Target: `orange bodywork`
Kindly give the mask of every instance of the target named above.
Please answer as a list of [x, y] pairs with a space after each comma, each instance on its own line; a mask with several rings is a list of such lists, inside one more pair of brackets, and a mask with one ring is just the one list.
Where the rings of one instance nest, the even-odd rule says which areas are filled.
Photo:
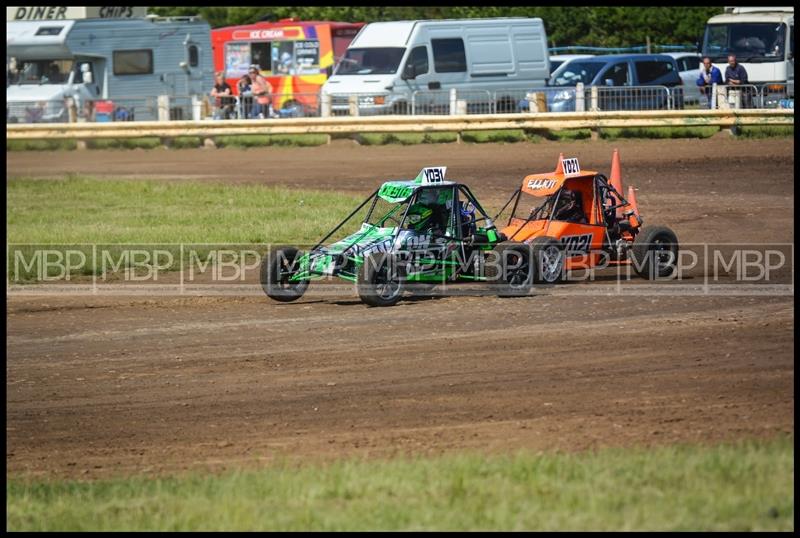
[[[530, 221], [514, 216], [501, 231], [509, 241], [529, 243], [538, 237], [548, 236], [560, 240], [565, 246], [566, 255], [565, 264], [567, 269], [589, 268], [598, 264], [601, 259], [600, 252], [604, 245], [607, 227], [603, 214], [603, 208], [595, 181], [598, 172], [586, 170], [582, 170], [574, 174], [565, 174], [562, 164], [563, 154], [554, 173], [528, 175], [523, 180], [514, 214], [529, 215], [525, 203], [531, 203], [532, 209], [544, 203], [547, 198], [553, 196], [563, 187], [579, 194], [587, 223], [578, 223], [551, 219], [548, 215]], [[630, 190], [627, 208], [636, 212], [628, 218], [633, 229], [640, 225], [636, 203]], [[622, 233], [624, 239], [633, 240], [633, 235], [629, 230]], [[621, 187], [621, 181], [618, 177], [619, 166], [617, 160], [617, 173], [615, 179]]]

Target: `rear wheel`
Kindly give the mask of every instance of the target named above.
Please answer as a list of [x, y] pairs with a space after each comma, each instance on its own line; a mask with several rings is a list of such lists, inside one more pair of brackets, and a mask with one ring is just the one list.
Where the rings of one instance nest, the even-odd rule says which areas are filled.
[[632, 261], [635, 272], [640, 276], [651, 280], [671, 276], [676, 268], [679, 248], [677, 236], [670, 228], [663, 226], [648, 226], [642, 228], [634, 240], [631, 250]]
[[298, 249], [290, 247], [270, 251], [263, 258], [260, 270], [260, 278], [263, 289], [267, 296], [274, 300], [281, 302], [290, 302], [298, 299], [303, 296], [309, 284], [309, 280], [290, 281], [291, 277], [299, 272], [299, 261], [302, 255]]
[[392, 306], [400, 300], [404, 287], [395, 257], [387, 253], [374, 253], [365, 257], [362, 265], [358, 272], [357, 285], [359, 296], [364, 303], [370, 306]]
[[515, 297], [527, 295], [532, 287], [533, 271], [531, 264], [532, 252], [530, 245], [514, 242], [501, 242], [493, 248], [496, 255], [495, 263], [487, 263], [485, 267], [486, 281], [495, 286], [499, 297]]

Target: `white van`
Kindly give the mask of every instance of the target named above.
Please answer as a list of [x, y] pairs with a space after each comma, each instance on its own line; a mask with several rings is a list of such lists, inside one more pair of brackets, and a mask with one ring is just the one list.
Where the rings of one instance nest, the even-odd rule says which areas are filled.
[[545, 85], [549, 75], [549, 56], [544, 25], [540, 18], [497, 18], [378, 22], [365, 25], [351, 43], [332, 77], [327, 80], [322, 89], [323, 95], [330, 95], [333, 114], [349, 111], [349, 95], [358, 94], [358, 114], [406, 113], [413, 100], [416, 106], [431, 104], [436, 96], [447, 95], [450, 89], [492, 99], [497, 98], [498, 105], [506, 101], [512, 109], [520, 92]]

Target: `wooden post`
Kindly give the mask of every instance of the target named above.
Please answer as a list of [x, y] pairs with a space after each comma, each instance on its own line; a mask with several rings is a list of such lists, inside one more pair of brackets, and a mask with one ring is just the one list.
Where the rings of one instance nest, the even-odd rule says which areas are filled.
[[351, 116], [359, 116], [358, 95], [350, 95], [348, 99], [349, 105], [349, 111]]
[[170, 100], [169, 95], [159, 95], [158, 98], [158, 121], [169, 121], [170, 117], [170, 112], [169, 114], [170, 106]]
[[321, 109], [320, 111], [321, 117], [331, 117], [331, 110], [332, 98], [330, 94], [324, 93], [321, 96]]
[[576, 112], [585, 112], [585, 94], [584, 83], [580, 82], [576, 84], [576, 106], [575, 108]]

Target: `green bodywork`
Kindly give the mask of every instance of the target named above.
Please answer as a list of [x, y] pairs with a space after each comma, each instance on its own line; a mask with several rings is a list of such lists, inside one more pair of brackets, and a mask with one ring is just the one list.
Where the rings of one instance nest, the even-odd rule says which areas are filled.
[[[372, 214], [367, 222], [363, 222], [357, 231], [336, 242], [305, 253], [300, 258], [298, 271], [289, 280], [293, 282], [323, 278], [327, 276], [336, 276], [349, 281], [356, 281], [359, 268], [363, 265], [365, 256], [375, 252], [416, 253], [413, 266], [419, 270], [409, 272], [406, 278], [408, 282], [426, 282], [433, 283], [459, 279], [484, 281], [484, 277], [467, 275], [458, 258], [461, 242], [455, 235], [455, 230], [450, 227], [444, 237], [401, 228], [398, 223], [404, 220], [407, 204], [424, 185], [417, 181], [390, 181], [383, 184], [374, 195], [392, 205], [381, 215]], [[488, 238], [488, 243], [477, 246], [475, 250], [487, 251], [492, 249], [500, 238], [490, 221], [487, 228], [478, 227], [477, 232]], [[453, 189], [443, 188], [433, 198], [435, 203], [453, 205]], [[455, 185], [449, 182], [441, 187], [447, 187]], [[436, 257], [429, 256], [429, 252], [436, 252]], [[389, 222], [398, 226], [385, 226]]]

